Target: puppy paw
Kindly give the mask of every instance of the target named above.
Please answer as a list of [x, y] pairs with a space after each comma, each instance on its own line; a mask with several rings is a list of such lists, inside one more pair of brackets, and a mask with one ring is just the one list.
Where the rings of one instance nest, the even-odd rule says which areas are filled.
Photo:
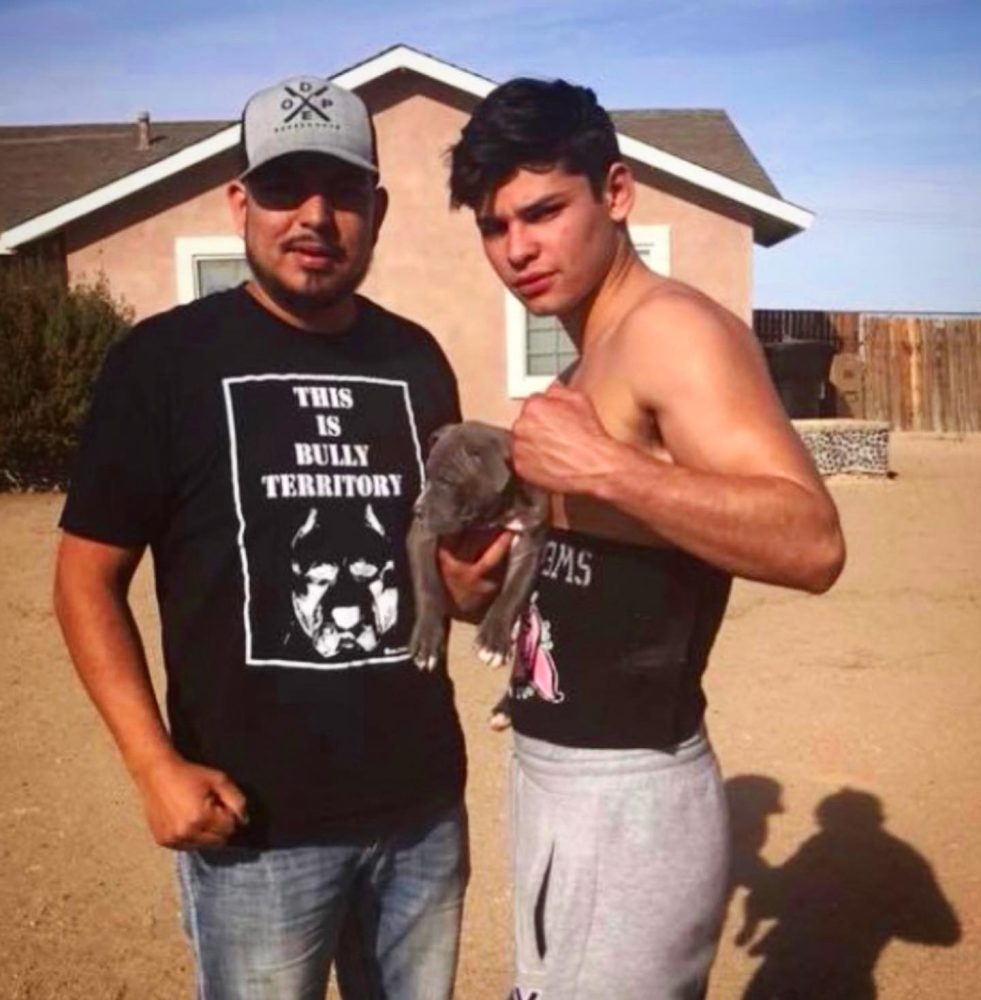
[[433, 670], [444, 656], [446, 633], [445, 623], [442, 618], [422, 617], [417, 621], [413, 631], [409, 646], [410, 655], [415, 665], [421, 669]]
[[477, 644], [476, 647], [476, 654], [482, 662], [495, 669], [500, 667], [506, 662], [507, 655]]
[[500, 620], [492, 616], [485, 619], [477, 631], [476, 646], [478, 658], [483, 662], [494, 668], [499, 667], [507, 661], [511, 648], [511, 635], [512, 629], [509, 623]]

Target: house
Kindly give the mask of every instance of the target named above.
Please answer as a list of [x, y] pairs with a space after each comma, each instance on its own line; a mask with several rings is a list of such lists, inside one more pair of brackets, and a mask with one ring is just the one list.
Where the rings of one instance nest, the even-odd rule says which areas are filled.
[[[247, 273], [240, 241], [232, 232], [223, 189], [235, 174], [238, 121], [151, 123], [144, 114], [136, 124], [0, 127], [0, 254], [40, 255], [55, 261], [71, 282], [105, 275], [114, 294], [142, 317], [240, 280]], [[375, 119], [383, 182], [391, 193], [391, 205], [364, 292], [428, 326], [439, 339], [459, 375], [466, 415], [505, 423], [514, 416], [520, 398], [548, 383], [565, 362], [570, 345], [554, 320], [531, 320], [520, 305], [504, 291], [484, 261], [471, 213], [448, 210], [446, 153], [478, 99], [494, 88], [492, 81], [400, 44], [332, 77], [364, 98]], [[754, 242], [769, 247], [808, 227], [812, 214], [784, 200], [723, 111], [613, 111], [622, 149], [638, 179], [638, 196], [630, 227], [636, 244], [651, 267], [697, 286], [745, 319], [752, 319], [752, 252]]]

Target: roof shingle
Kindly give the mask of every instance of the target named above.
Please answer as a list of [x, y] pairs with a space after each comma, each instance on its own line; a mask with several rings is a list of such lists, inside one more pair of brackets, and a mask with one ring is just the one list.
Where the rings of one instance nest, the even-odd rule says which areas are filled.
[[725, 111], [714, 109], [672, 109], [664, 110], [642, 109], [612, 111], [611, 116], [618, 131], [664, 151], [723, 175], [769, 195], [780, 198], [779, 191], [759, 163]]
[[137, 149], [137, 124], [108, 124], [13, 126], [0, 126], [0, 231], [4, 230], [90, 192], [163, 159], [228, 127], [232, 121], [196, 121], [192, 122], [152, 122], [150, 149], [143, 151]]

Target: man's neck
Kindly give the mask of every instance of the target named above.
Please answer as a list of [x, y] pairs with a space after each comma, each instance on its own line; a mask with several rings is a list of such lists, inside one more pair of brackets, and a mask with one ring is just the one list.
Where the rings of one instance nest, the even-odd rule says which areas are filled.
[[299, 308], [294, 304], [275, 299], [258, 281], [251, 280], [246, 283], [246, 289], [256, 302], [278, 319], [289, 325], [311, 333], [330, 334], [340, 333], [352, 325], [357, 315], [357, 304], [353, 295], [348, 295], [336, 302], [328, 305], [312, 305], [309, 310]]
[[622, 320], [659, 279], [645, 265], [630, 242], [625, 238], [618, 247], [611, 265], [596, 288], [571, 314], [558, 317], [581, 354], [608, 332], [617, 328]]

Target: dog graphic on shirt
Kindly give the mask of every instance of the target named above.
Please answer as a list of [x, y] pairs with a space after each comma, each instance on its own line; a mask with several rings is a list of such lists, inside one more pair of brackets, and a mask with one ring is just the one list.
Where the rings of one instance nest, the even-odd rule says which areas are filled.
[[353, 654], [372, 653], [398, 622], [399, 600], [391, 542], [369, 503], [354, 520], [311, 508], [291, 541], [292, 599], [293, 621], [288, 638], [291, 642], [304, 635], [318, 655], [325, 660], [344, 659]]

